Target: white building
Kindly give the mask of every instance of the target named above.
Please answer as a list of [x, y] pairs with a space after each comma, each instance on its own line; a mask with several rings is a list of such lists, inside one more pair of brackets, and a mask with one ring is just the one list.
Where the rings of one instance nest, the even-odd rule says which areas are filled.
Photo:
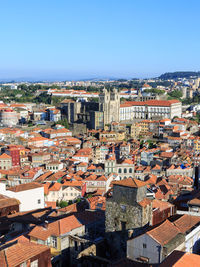
[[182, 105], [180, 101], [176, 100], [148, 100], [146, 101], [128, 101], [120, 105], [120, 121], [128, 121], [136, 119], [155, 119], [159, 118], [162, 119], [167, 118], [172, 119], [176, 116], [181, 117], [182, 113]]
[[107, 175], [111, 173], [116, 173], [119, 175], [119, 179], [122, 180], [131, 177], [133, 178], [134, 176], [134, 168], [135, 166], [133, 162], [129, 159], [125, 159], [120, 162], [117, 162], [115, 158], [116, 157], [109, 157], [105, 162], [105, 174]]
[[145, 233], [127, 241], [127, 257], [132, 260], [140, 261], [144, 261], [150, 264], [158, 264], [162, 262], [173, 250], [180, 250], [184, 248], [184, 236], [178, 229], [174, 224], [167, 220], [157, 227], [150, 230]]
[[151, 264], [157, 264], [162, 262], [169, 254], [175, 250], [181, 250], [187, 252], [192, 252], [198, 254], [200, 247], [200, 216], [193, 216], [186, 214], [172, 222], [166, 220], [161, 224], [143, 234], [136, 237], [127, 241], [127, 256], [129, 259], [141, 261], [144, 260]]
[[6, 196], [18, 199], [21, 203], [19, 207], [20, 212], [44, 208], [45, 207], [44, 196], [44, 187], [38, 183], [32, 182], [31, 183], [23, 184], [12, 187], [11, 187], [7, 190], [6, 190], [5, 184], [0, 183], [0, 194], [2, 194]]

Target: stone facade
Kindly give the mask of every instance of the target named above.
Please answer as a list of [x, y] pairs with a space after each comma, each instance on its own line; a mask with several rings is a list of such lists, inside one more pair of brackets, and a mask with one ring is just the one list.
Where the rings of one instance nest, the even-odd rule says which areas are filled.
[[123, 223], [127, 224], [126, 225], [126, 229], [132, 229], [144, 226], [151, 220], [151, 214], [150, 209], [144, 209], [139, 203], [145, 198], [146, 194], [146, 187], [134, 188], [114, 185], [113, 197], [107, 200], [106, 205], [106, 232], [122, 231]]
[[107, 239], [110, 244], [111, 249], [110, 252], [111, 257], [122, 257], [126, 255], [126, 242], [128, 238], [129, 232], [140, 229], [149, 223], [151, 223], [152, 217], [152, 206], [151, 201], [147, 201], [148, 204], [144, 205], [142, 201], [145, 201], [146, 193], [146, 186], [136, 187], [132, 187], [116, 185], [114, 183], [113, 192], [113, 197], [106, 200], [106, 220], [105, 222]]
[[104, 126], [107, 124], [111, 124], [111, 122], [119, 122], [119, 118], [120, 100], [120, 96], [117, 90], [115, 89], [112, 91], [107, 91], [105, 88], [101, 94], [100, 93], [99, 100], [99, 111], [102, 112], [103, 112], [104, 122]]

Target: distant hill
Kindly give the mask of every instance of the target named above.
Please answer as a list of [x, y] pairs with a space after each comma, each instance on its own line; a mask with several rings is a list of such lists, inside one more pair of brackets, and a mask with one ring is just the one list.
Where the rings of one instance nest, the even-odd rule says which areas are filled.
[[170, 79], [185, 78], [196, 77], [200, 77], [200, 72], [184, 71], [181, 71], [177, 72], [170, 72], [162, 74], [159, 78], [160, 79], [166, 80]]

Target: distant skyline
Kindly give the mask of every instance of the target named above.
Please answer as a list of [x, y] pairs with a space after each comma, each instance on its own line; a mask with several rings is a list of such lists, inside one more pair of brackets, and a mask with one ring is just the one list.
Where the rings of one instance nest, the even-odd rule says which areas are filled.
[[196, 0], [170, 0], [166, 1], [156, 0], [103, 0], [99, 1], [89, 0], [60, 0], [56, 1], [50, 0], [28, 0], [11, 0], [1, 2], [1, 19], [0, 30], [1, 34], [0, 49], [0, 80], [17, 80], [21, 79], [34, 80], [72, 80], [110, 77], [117, 78], [143, 78], [156, 77], [165, 72], [182, 71], [200, 71], [200, 55], [199, 51], [200, 43], [199, 29], [200, 25], [199, 17], [200, 1]]

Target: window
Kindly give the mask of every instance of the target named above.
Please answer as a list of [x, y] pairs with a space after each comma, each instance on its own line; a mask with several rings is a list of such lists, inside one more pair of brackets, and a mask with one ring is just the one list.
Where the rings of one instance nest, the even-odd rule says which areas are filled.
[[121, 222], [121, 230], [124, 231], [126, 230], [126, 222], [122, 221]]
[[129, 173], [132, 173], [132, 168], [129, 168]]
[[121, 173], [122, 172], [120, 167], [119, 169], [119, 173]]
[[41, 204], [41, 200], [39, 199], [37, 200], [38, 204]]
[[40, 244], [44, 245], [45, 243], [45, 241], [39, 239], [38, 238], [37, 243]]
[[36, 260], [32, 262], [31, 261], [30, 267], [38, 267], [38, 259]]
[[78, 245], [77, 241], [74, 241], [75, 252], [76, 251], [78, 250]]
[[53, 248], [57, 248], [57, 237], [52, 237], [52, 244]]
[[143, 248], [146, 248], [147, 247], [145, 242], [144, 244], [143, 242]]
[[25, 262], [21, 264], [20, 263], [20, 267], [26, 267], [27, 265], [27, 263]]
[[127, 173], [127, 169], [125, 167], [124, 169], [124, 173]]
[[122, 212], [126, 212], [126, 206], [124, 205], [120, 205]]

